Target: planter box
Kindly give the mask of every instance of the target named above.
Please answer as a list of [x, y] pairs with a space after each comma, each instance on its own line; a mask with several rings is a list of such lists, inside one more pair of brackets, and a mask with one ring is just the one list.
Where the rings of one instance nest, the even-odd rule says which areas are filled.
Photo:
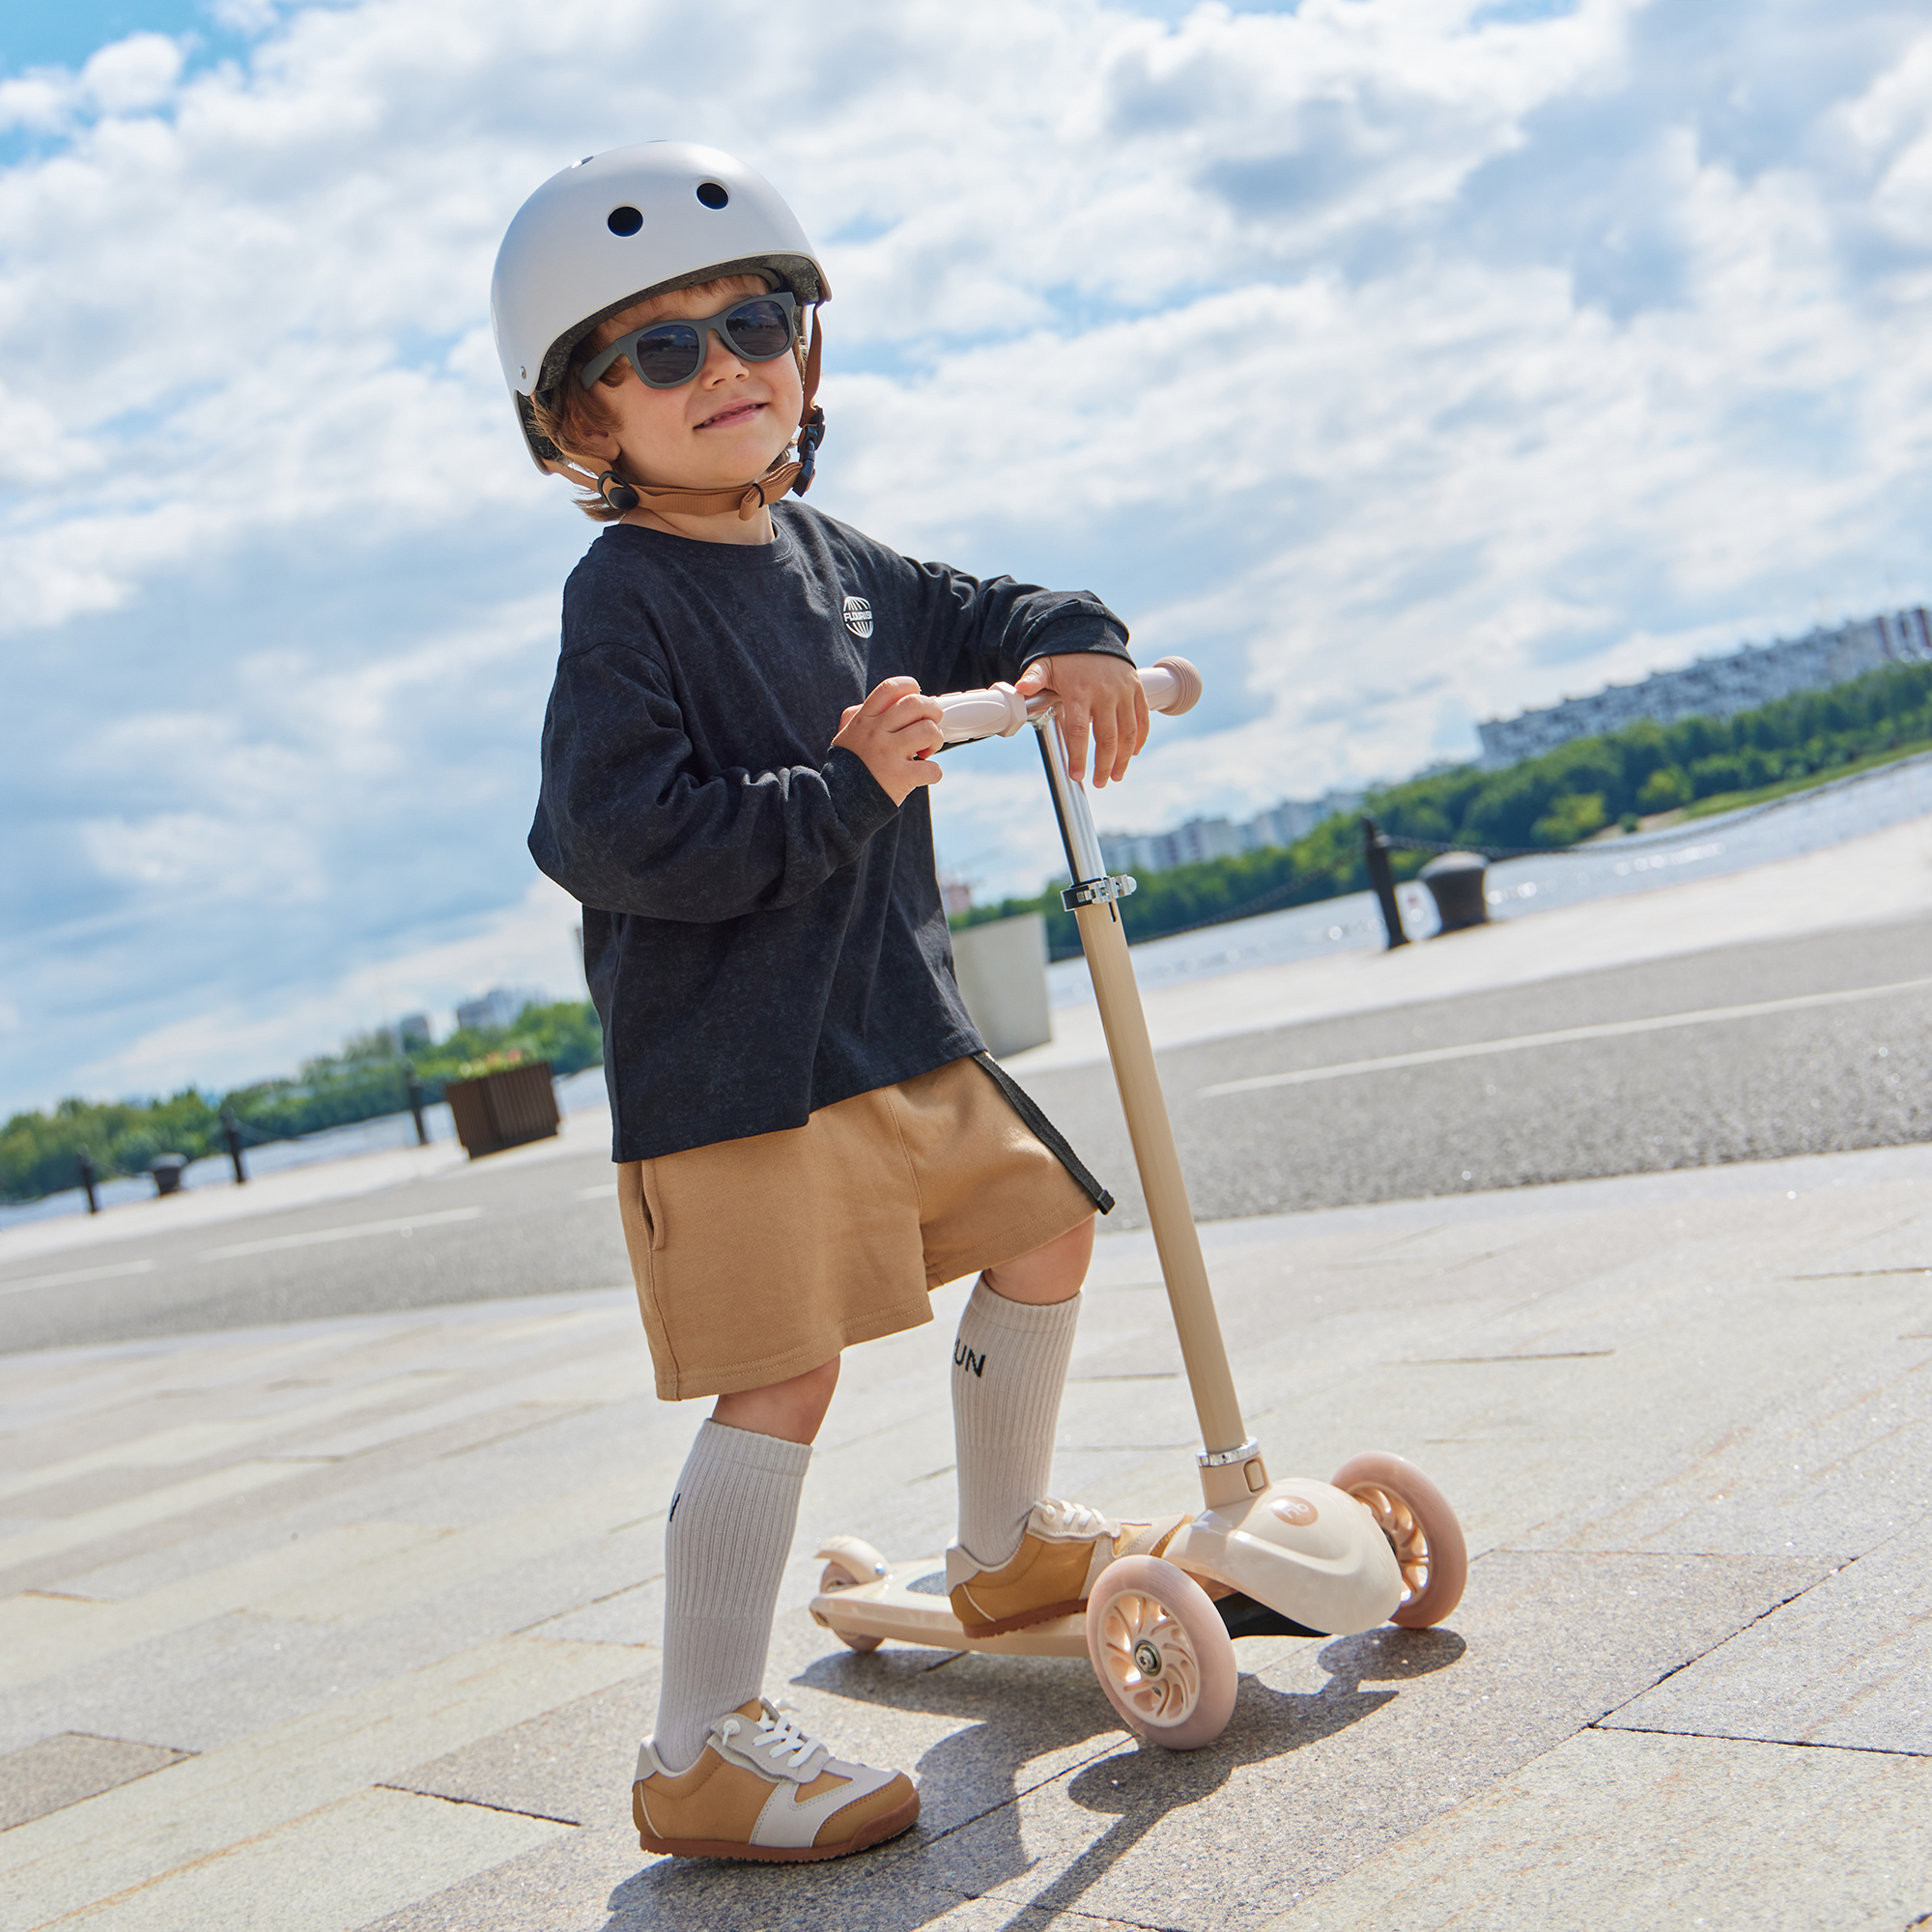
[[559, 1119], [550, 1063], [529, 1063], [476, 1078], [447, 1083], [444, 1092], [460, 1141], [471, 1159], [558, 1134]]

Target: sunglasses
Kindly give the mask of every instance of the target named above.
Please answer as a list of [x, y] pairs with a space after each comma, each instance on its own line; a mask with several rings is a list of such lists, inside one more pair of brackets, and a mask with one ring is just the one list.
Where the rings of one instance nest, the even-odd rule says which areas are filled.
[[721, 336], [733, 355], [748, 363], [770, 361], [789, 352], [797, 338], [795, 298], [788, 291], [744, 298], [715, 316], [699, 319], [660, 320], [649, 324], [618, 339], [586, 363], [579, 379], [582, 388], [590, 389], [620, 356], [625, 357], [642, 382], [653, 388], [674, 388], [694, 380], [705, 363], [712, 332]]

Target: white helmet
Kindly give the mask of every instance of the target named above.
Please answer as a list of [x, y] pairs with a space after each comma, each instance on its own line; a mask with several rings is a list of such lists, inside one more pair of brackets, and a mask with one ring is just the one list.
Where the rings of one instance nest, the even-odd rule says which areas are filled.
[[647, 297], [735, 273], [763, 272], [790, 291], [803, 307], [828, 299], [830, 285], [808, 239], [786, 203], [760, 175], [723, 151], [689, 143], [655, 141], [595, 155], [549, 179], [519, 209], [497, 251], [490, 302], [497, 348], [526, 443], [538, 468], [547, 470], [560, 454], [536, 425], [530, 399], [555, 389], [577, 344], [602, 321]]

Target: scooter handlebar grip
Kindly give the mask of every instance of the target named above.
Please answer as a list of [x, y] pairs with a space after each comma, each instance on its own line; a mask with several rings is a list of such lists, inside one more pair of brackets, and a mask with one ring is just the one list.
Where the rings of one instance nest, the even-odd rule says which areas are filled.
[[1203, 681], [1198, 670], [1189, 660], [1170, 655], [1140, 673], [1150, 709], [1168, 715], [1179, 715], [1191, 709], [1203, 695]]
[[1029, 722], [1027, 704], [1011, 685], [1003, 682], [986, 689], [945, 695], [938, 699], [942, 710], [941, 725], [944, 741], [952, 743], [994, 736], [1012, 736]]
[[[1051, 710], [1058, 700], [1050, 689], [1026, 701], [1009, 683], [998, 683], [989, 688], [940, 696], [942, 738], [949, 744], [999, 735], [1011, 736], [1036, 716]], [[1151, 709], [1168, 715], [1179, 715], [1191, 709], [1203, 695], [1203, 679], [1192, 662], [1172, 655], [1138, 672]]]

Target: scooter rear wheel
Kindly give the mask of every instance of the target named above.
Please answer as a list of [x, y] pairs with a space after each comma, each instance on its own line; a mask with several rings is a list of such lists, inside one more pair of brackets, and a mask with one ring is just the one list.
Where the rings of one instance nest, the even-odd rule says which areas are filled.
[[1366, 1452], [1350, 1459], [1332, 1478], [1332, 1484], [1368, 1507], [1393, 1547], [1403, 1578], [1405, 1597], [1388, 1621], [1402, 1627], [1419, 1629], [1439, 1624], [1453, 1612], [1462, 1599], [1468, 1576], [1465, 1541], [1455, 1512], [1435, 1483], [1406, 1459], [1386, 1452]]
[[1175, 1565], [1154, 1557], [1135, 1555], [1116, 1560], [1101, 1573], [1089, 1596], [1086, 1620], [1089, 1654], [1103, 1692], [1129, 1728], [1167, 1749], [1196, 1749], [1219, 1736], [1232, 1717], [1238, 1686], [1233, 1641], [1218, 1612], [1200, 1585]]
[[[832, 1544], [821, 1549], [820, 1554], [832, 1554], [820, 1577], [819, 1594], [826, 1595], [872, 1580], [884, 1573], [886, 1566], [871, 1548], [855, 1538], [840, 1537], [835, 1543], [850, 1547], [834, 1553]], [[849, 1633], [834, 1625], [834, 1632], [848, 1648], [859, 1654], [868, 1654], [878, 1649], [884, 1639], [877, 1635]]]

